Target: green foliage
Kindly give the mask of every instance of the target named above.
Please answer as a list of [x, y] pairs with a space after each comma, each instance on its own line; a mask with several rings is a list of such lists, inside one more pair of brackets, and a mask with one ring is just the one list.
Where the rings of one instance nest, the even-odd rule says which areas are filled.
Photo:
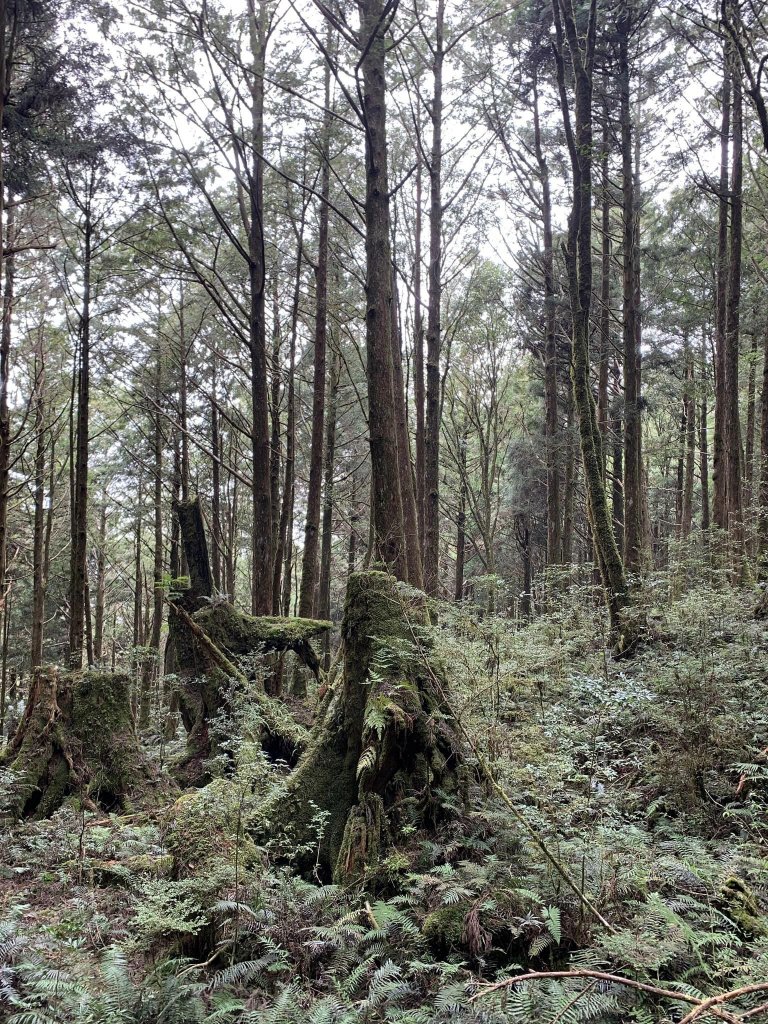
[[[585, 977], [541, 980], [486, 994], [482, 984], [529, 970], [598, 969], [659, 983], [674, 991], [710, 994], [768, 977], [768, 814], [766, 632], [751, 616], [751, 595], [736, 595], [713, 576], [681, 593], [669, 576], [659, 575], [645, 601], [658, 638], [628, 664], [606, 659], [603, 612], [591, 604], [591, 583], [571, 579], [556, 610], [521, 630], [467, 607], [442, 609], [427, 639], [437, 660], [452, 665], [450, 702], [519, 812], [611, 923], [611, 931], [599, 926], [469, 764], [469, 807], [427, 831], [408, 802], [396, 808], [390, 824], [396, 845], [362, 884], [342, 887], [295, 875], [291, 862], [314, 863], [328, 817], [316, 809], [310, 849], [297, 849], [289, 821], [274, 822], [260, 847], [248, 833], [264, 799], [279, 786], [285, 767], [268, 765], [253, 737], [255, 711], [246, 691], [232, 694], [228, 713], [217, 724], [222, 773], [209, 785], [142, 820], [100, 819], [65, 809], [46, 822], [24, 825], [3, 837], [4, 880], [15, 891], [14, 910], [0, 930], [0, 1012], [17, 1024], [118, 1021], [351, 1022], [498, 1024], [662, 1022], [679, 1013], [681, 1005]], [[373, 770], [381, 731], [406, 727], [410, 692], [402, 680], [414, 651], [399, 641], [376, 651], [359, 773]], [[24, 914], [51, 885], [68, 895], [43, 924]], [[125, 883], [118, 890], [93, 866], [113, 864]], [[738, 1001], [733, 1011], [758, 1007], [760, 994]], [[175, 857], [170, 878], [156, 868], [170, 852]]]

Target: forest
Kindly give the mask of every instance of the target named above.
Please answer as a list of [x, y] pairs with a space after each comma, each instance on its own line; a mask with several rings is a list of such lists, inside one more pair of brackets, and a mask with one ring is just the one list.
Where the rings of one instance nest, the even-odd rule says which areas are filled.
[[683, 1024], [768, 1022], [768, 10], [762, 0], [0, 0], [0, 1024]]

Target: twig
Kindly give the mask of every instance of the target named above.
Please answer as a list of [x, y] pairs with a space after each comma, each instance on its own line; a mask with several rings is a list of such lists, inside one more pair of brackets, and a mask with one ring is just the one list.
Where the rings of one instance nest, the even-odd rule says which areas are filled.
[[689, 1024], [703, 1014], [710, 1012], [715, 1012], [715, 1008], [721, 1004], [732, 1000], [744, 995], [762, 991], [768, 991], [768, 982], [756, 983], [738, 988], [725, 993], [710, 997], [701, 1002], [698, 1007], [693, 1010], [682, 1019], [678, 1024]]

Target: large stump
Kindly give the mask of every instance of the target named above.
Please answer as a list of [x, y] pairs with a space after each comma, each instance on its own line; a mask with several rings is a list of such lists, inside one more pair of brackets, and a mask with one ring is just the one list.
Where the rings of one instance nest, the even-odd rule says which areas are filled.
[[321, 864], [339, 880], [356, 876], [366, 867], [374, 865], [387, 835], [388, 821], [406, 806], [414, 819], [429, 825], [441, 813], [442, 791], [455, 787], [462, 758], [459, 741], [446, 702], [443, 674], [427, 653], [430, 646], [424, 628], [428, 616], [423, 596], [415, 599], [400, 591], [394, 578], [383, 572], [369, 571], [350, 575], [342, 631], [344, 646], [344, 672], [336, 690], [328, 699], [311, 736], [307, 751], [281, 793], [264, 808], [264, 830], [277, 826], [291, 828], [296, 846], [308, 848], [314, 865], [318, 809], [328, 814], [318, 851]]
[[[231, 603], [214, 595], [203, 518], [198, 498], [178, 504], [178, 517], [189, 573], [189, 587], [170, 603], [169, 622], [169, 641], [178, 678], [178, 708], [187, 733], [187, 750], [176, 769], [183, 781], [190, 784], [203, 784], [210, 778], [206, 765], [216, 752], [211, 735], [211, 724], [227, 707], [233, 681], [246, 686], [249, 681], [240, 666], [243, 657], [294, 651], [316, 675], [320, 665], [309, 640], [332, 627], [330, 622], [295, 618], [255, 617], [238, 611]], [[250, 689], [262, 723], [261, 741], [270, 755], [293, 763], [305, 747], [307, 731], [296, 722], [286, 706], [254, 685]]]
[[10, 812], [13, 817], [46, 817], [71, 798], [90, 808], [119, 809], [134, 796], [145, 798], [157, 781], [141, 750], [132, 717], [130, 678], [125, 675], [96, 672], [60, 674], [53, 668], [35, 672], [24, 714], [3, 758], [3, 764], [17, 776]]

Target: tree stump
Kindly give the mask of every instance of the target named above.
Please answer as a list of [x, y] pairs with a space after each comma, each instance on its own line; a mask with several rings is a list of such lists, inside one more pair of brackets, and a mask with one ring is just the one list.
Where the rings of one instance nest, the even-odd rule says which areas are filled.
[[354, 573], [349, 578], [342, 631], [344, 646], [344, 671], [337, 689], [326, 698], [305, 754], [283, 790], [263, 809], [263, 829], [283, 825], [291, 829], [295, 846], [311, 849], [304, 867], [314, 866], [317, 847], [315, 832], [318, 810], [328, 815], [319, 845], [320, 864], [339, 881], [354, 877], [375, 863], [387, 839], [390, 820], [407, 807], [422, 824], [432, 824], [442, 812], [440, 790], [456, 789], [463, 760], [461, 746], [446, 702], [443, 674], [425, 655], [430, 645], [423, 628], [428, 618], [424, 596], [406, 597], [393, 577], [379, 570]]
[[[298, 618], [256, 617], [240, 612], [230, 603], [213, 595], [208, 550], [199, 498], [179, 503], [178, 516], [189, 573], [189, 587], [169, 604], [169, 642], [173, 647], [173, 659], [178, 677], [178, 701], [181, 718], [187, 732], [187, 750], [175, 769], [184, 783], [196, 785], [208, 782], [210, 775], [205, 765], [215, 753], [210, 730], [211, 722], [226, 709], [233, 680], [244, 685], [249, 682], [237, 663], [245, 656], [292, 650], [317, 675], [320, 664], [309, 640], [332, 627], [332, 623]], [[257, 703], [262, 725], [262, 744], [271, 756], [294, 763], [306, 744], [307, 731], [295, 721], [286, 706], [252, 686], [252, 699]]]
[[18, 776], [9, 812], [14, 817], [46, 818], [71, 797], [90, 808], [119, 809], [133, 796], [145, 797], [149, 788], [157, 783], [141, 750], [132, 717], [130, 678], [125, 675], [96, 672], [60, 674], [54, 669], [40, 669], [34, 675], [23, 717], [2, 759], [4, 765]]

